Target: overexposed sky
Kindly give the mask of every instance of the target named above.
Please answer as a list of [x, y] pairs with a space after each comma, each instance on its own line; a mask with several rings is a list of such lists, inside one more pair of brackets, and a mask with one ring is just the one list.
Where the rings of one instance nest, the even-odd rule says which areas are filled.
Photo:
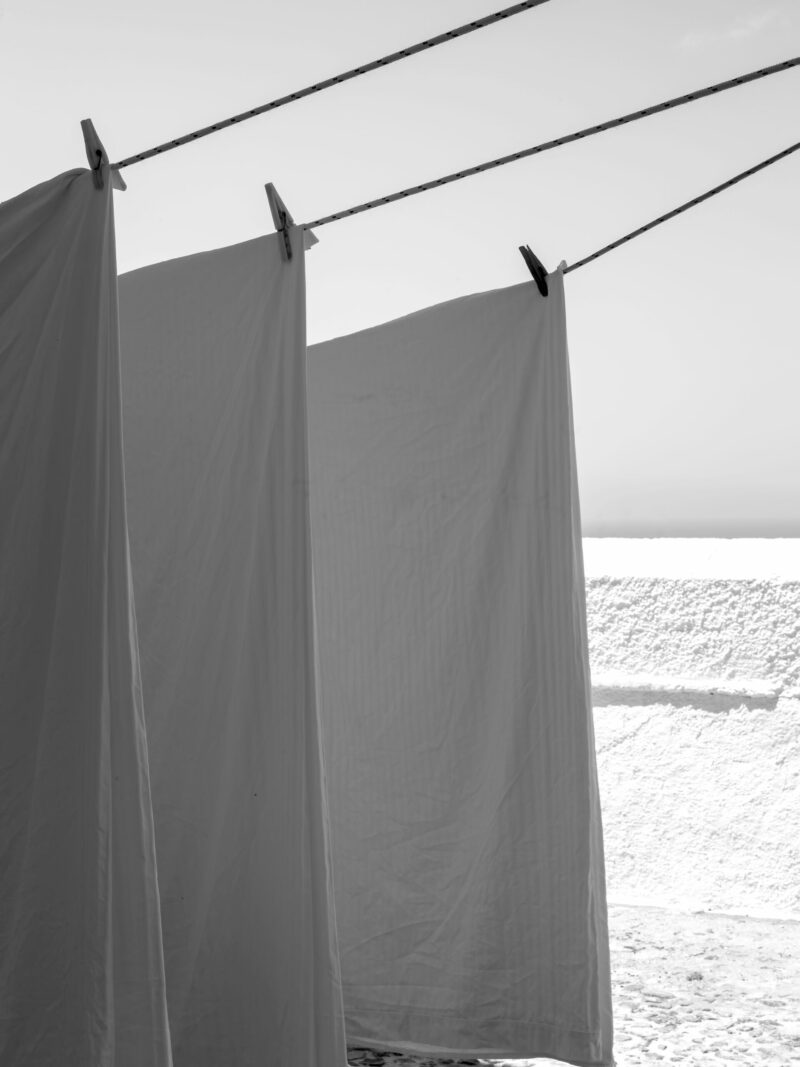
[[[299, 223], [800, 53], [800, 3], [793, 0], [552, 0], [536, 9], [124, 171], [129, 191], [115, 194], [119, 271], [272, 231], [263, 183], [273, 181]], [[598, 494], [616, 492], [600, 475], [616, 464], [620, 471], [614, 508], [633, 523], [652, 490], [649, 514], [669, 519], [669, 486], [681, 480], [700, 525], [675, 532], [724, 534], [712, 518], [734, 508], [739, 477], [773, 499], [794, 466], [800, 367], [797, 325], [800, 217], [800, 152], [565, 279], [584, 511], [603, 512]], [[113, 161], [508, 5], [501, 0], [295, 0], [290, 4], [261, 0], [136, 0], [0, 0], [0, 201], [85, 160], [79, 120], [91, 116]], [[319, 229], [320, 244], [307, 254], [309, 341], [353, 331], [452, 297], [524, 281], [528, 276], [516, 246], [528, 242], [548, 267], [575, 260], [800, 138], [800, 68], [746, 87]], [[737, 532], [800, 534], [800, 505], [762, 530], [757, 519], [773, 505], [752, 500], [753, 522]], [[707, 481], [721, 487], [726, 498], [710, 509]], [[699, 474], [687, 488], [685, 474], [701, 455]], [[651, 488], [641, 485], [644, 462], [654, 468]], [[638, 499], [625, 502], [633, 478]], [[731, 447], [739, 458], [725, 468]]]

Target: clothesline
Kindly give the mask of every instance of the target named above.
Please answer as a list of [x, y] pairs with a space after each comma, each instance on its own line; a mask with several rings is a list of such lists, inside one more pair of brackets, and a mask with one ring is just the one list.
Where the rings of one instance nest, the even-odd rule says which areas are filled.
[[695, 206], [800, 149], [800, 142], [797, 142], [782, 151], [741, 172], [733, 177], [631, 232], [578, 261], [565, 267], [563, 273], [568, 273], [598, 258], [606, 253]]
[[568, 144], [573, 142], [727, 90], [792, 68], [800, 64], [800, 55], [767, 67], [720, 82], [659, 103], [542, 143], [399, 191], [328, 215], [304, 224], [304, 229], [315, 229], [323, 225], [367, 211], [494, 168]]
[[[708, 86], [574, 132], [399, 191], [322, 217], [301, 225], [305, 231], [388, 204], [521, 159], [541, 153], [784, 71], [800, 65], [800, 57], [793, 58]], [[413, 55], [541, 5], [549, 0], [525, 0], [514, 5], [310, 86], [120, 161], [110, 165], [116, 171], [228, 127]], [[584, 265], [752, 175], [796, 151], [800, 144], [795, 144], [618, 239], [579, 261], [566, 267], [565, 273]], [[286, 212], [279, 227], [285, 231], [291, 219]]]
[[113, 169], [118, 169], [140, 162], [244, 121], [306, 97], [450, 41], [546, 3], [549, 0], [525, 0], [507, 8], [462, 25], [414, 45], [404, 48], [363, 65], [332, 77], [252, 109], [131, 156], [111, 165]]

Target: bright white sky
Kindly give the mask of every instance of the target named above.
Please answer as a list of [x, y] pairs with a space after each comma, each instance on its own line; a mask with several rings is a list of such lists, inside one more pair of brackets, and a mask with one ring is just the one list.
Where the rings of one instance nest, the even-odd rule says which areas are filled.
[[[253, 237], [272, 229], [263, 183], [273, 181], [298, 222], [316, 217], [800, 53], [800, 2], [789, 0], [553, 0], [532, 11], [124, 171], [129, 191], [115, 194], [119, 271]], [[664, 532], [673, 506], [669, 490], [680, 482], [684, 509], [695, 517], [670, 533], [800, 534], [798, 305], [800, 210], [800, 152], [565, 279], [584, 511], [592, 533], [620, 532], [620, 514], [633, 532]], [[224, 0], [101, 0], [0, 0], [0, 201], [64, 170], [86, 165], [79, 119], [91, 117], [113, 161], [508, 5], [511, 0]], [[749, 86], [319, 229], [320, 243], [308, 255], [308, 329], [311, 342], [353, 331], [456, 296], [522, 282], [529, 277], [516, 247], [528, 242], [548, 267], [578, 258], [799, 139], [800, 68]], [[738, 481], [750, 486], [747, 508], [736, 502]]]

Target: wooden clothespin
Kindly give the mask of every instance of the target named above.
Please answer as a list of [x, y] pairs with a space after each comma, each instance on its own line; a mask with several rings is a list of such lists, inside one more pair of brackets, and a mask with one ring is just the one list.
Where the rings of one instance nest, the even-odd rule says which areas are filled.
[[532, 251], [529, 246], [519, 246], [519, 250], [534, 279], [541, 295], [545, 298], [548, 294], [548, 284], [546, 278], [547, 272], [545, 267]]
[[[277, 232], [282, 233], [283, 241], [281, 247], [281, 254], [284, 260], [288, 261], [292, 259], [292, 250], [289, 229], [295, 225], [293, 218], [278, 193], [271, 181], [265, 187], [274, 225]], [[318, 239], [311, 230], [305, 229], [303, 233], [304, 248], [307, 250], [317, 243]]]
[[[93, 176], [95, 187], [100, 190], [104, 187], [103, 166], [109, 164], [109, 158], [95, 129], [91, 119], [83, 119], [81, 123], [87, 157]], [[111, 170], [112, 187], [123, 191], [128, 187], [117, 170]]]

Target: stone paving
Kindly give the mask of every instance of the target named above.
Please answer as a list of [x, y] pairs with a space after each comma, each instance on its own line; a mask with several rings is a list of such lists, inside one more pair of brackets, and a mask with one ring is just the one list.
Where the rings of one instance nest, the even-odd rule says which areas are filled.
[[[609, 907], [616, 1067], [643, 1067], [679, 1064], [683, 1067], [800, 1067], [800, 923], [695, 913], [685, 914], [656, 909], [615, 905]], [[442, 1064], [491, 1064], [495, 1067], [544, 1067], [557, 1061], [546, 1059], [521, 1060], [433, 1059], [383, 1051], [350, 1048], [348, 1062], [359, 1067], [436, 1067]]]

